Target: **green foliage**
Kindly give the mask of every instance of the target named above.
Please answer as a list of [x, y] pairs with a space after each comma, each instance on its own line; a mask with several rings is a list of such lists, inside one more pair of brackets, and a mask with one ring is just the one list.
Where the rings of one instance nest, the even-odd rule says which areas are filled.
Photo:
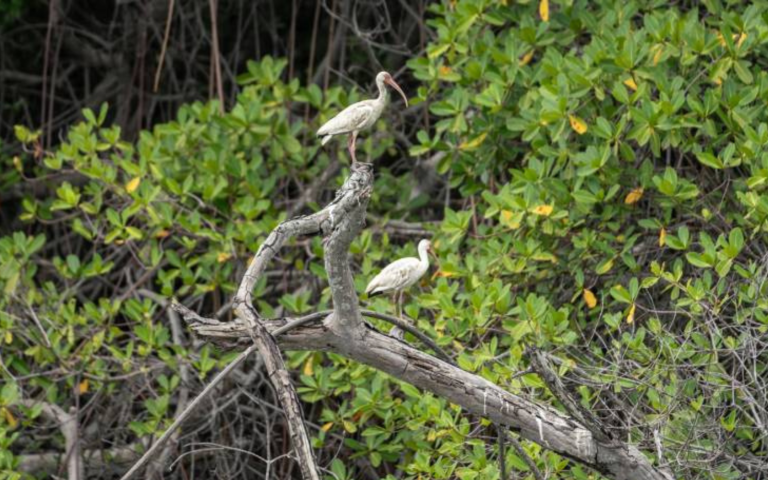
[[[693, 8], [637, 1], [551, 2], [549, 21], [540, 20], [536, 3], [458, 0], [432, 5], [429, 23], [437, 38], [408, 66], [420, 85], [416, 100], [432, 115], [409, 151], [413, 157], [444, 155], [436, 167], [452, 191], [446, 201], [408, 196], [413, 178], [380, 168], [371, 207], [376, 223], [409, 215], [412, 221], [440, 220], [434, 229], [440, 271], [413, 291], [405, 312], [464, 368], [521, 395], [558, 406], [537, 374], [526, 373], [525, 345], [542, 347], [559, 357], [558, 372], [582, 405], [625, 438], [654, 455], [657, 435], [678, 477], [747, 478], [741, 458], [766, 461], [764, 343], [768, 328], [764, 257], [768, 215], [768, 78], [763, 70], [768, 14], [760, 5], [728, 7], [714, 0]], [[21, 178], [78, 173], [43, 197], [25, 196], [18, 217], [27, 228], [0, 239], [0, 330], [3, 375], [24, 377], [24, 390], [63, 406], [95, 391], [127, 396], [136, 415], [128, 427], [135, 437], [155, 435], [168, 425], [182, 361], [202, 380], [231, 358], [207, 346], [193, 352], [176, 345], [159, 302], [133, 293], [146, 288], [168, 296], [202, 300], [216, 310], [234, 290], [248, 258], [285, 215], [285, 202], [332, 164], [313, 137], [314, 127], [359, 95], [281, 81], [286, 61], [264, 58], [238, 77], [244, 88], [232, 110], [222, 114], [216, 101], [182, 107], [176, 120], [143, 132], [136, 143], [123, 142], [118, 127], [104, 125], [107, 110], [88, 111], [53, 153], [25, 155], [0, 174], [2, 187], [19, 183]], [[303, 400], [317, 408], [315, 448], [345, 450], [329, 467], [338, 479], [360, 478], [359, 460], [384, 476], [383, 464], [398, 467], [410, 479], [482, 479], [499, 477], [494, 428], [442, 399], [335, 355], [307, 352], [288, 355]], [[359, 269], [354, 283], [360, 292], [383, 262], [416, 252], [414, 244], [373, 228], [355, 240], [351, 251]], [[263, 280], [253, 292], [262, 315], [273, 316], [276, 305], [295, 315], [329, 307], [326, 287], [276, 289]], [[36, 416], [17, 408], [11, 386], [0, 399], [0, 476], [14, 470], [13, 445]], [[290, 245], [280, 258], [285, 269], [324, 281], [320, 238]], [[593, 479], [580, 465], [526, 441], [523, 447], [539, 468], [561, 479]], [[378, 159], [394, 144], [391, 138], [367, 138], [363, 151]], [[116, 377], [143, 374], [150, 386], [138, 396]], [[533, 478], [528, 466], [514, 450], [506, 452], [507, 465], [522, 477]], [[17, 138], [34, 152], [38, 133], [18, 126]], [[30, 374], [63, 366], [71, 374], [62, 379]], [[368, 305], [381, 311], [393, 308], [387, 298], [375, 298]], [[301, 119], [305, 107], [318, 115], [309, 123]], [[31, 328], [30, 311], [35, 311], [42, 328]], [[121, 282], [120, 288], [103, 286], [104, 278]]]
[[[766, 459], [766, 438], [760, 428], [762, 414], [742, 410], [751, 400], [722, 397], [730, 376], [718, 377], [735, 358], [746, 358], [761, 376], [766, 374], [766, 356], [750, 354], [749, 346], [768, 332], [763, 282], [767, 199], [763, 186], [768, 157], [766, 148], [768, 80], [761, 68], [768, 31], [764, 7], [735, 5], [730, 10], [718, 2], [706, 2], [699, 8], [681, 9], [638, 2], [555, 2], [548, 23], [541, 20], [534, 5], [460, 1], [434, 6], [432, 24], [438, 35], [425, 57], [411, 60], [414, 76], [424, 83], [418, 95], [438, 120], [430, 130], [420, 131], [412, 155], [445, 154], [439, 168], [473, 208], [463, 212], [445, 211], [439, 250], [450, 259], [443, 268], [451, 284], [461, 281], [463, 292], [440, 282], [420, 302], [435, 308], [433, 326], [458, 325], [442, 343], [460, 342], [473, 348], [459, 356], [460, 365], [501, 383], [524, 362], [520, 342], [560, 350], [568, 363], [582, 367], [575, 377], [587, 409], [602, 401], [609, 409], [636, 408], [642, 414], [623, 426], [632, 439], [652, 441], [653, 430], [659, 429], [673, 451], [691, 444], [704, 455], [718, 448], [717, 434], [703, 434], [701, 421], [719, 421], [723, 429], [745, 440], [720, 445], [723, 464], [717, 467], [719, 478], [737, 478], [744, 473], [725, 459], [752, 455]], [[507, 332], [498, 337], [498, 350], [510, 352], [504, 364], [481, 368], [487, 355], [481, 352], [495, 321]], [[492, 285], [505, 286], [516, 301], [496, 305]], [[680, 473], [697, 469], [689, 463], [677, 461]], [[508, 385], [514, 391], [526, 386], [524, 377]], [[621, 423], [615, 414], [606, 413], [604, 421]], [[699, 455], [686, 449], [686, 460]]]
[[0, 0], [0, 27], [6, 27], [10, 25], [21, 16], [25, 7], [27, 6], [25, 0]]

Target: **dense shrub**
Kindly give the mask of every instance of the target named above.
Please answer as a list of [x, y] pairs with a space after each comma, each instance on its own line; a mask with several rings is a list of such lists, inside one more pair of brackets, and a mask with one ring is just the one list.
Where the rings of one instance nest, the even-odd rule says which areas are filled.
[[[430, 114], [410, 149], [413, 164], [434, 164], [441, 181], [424, 193], [411, 172], [379, 164], [369, 228], [353, 247], [359, 291], [382, 262], [414, 249], [415, 236], [385, 226], [388, 217], [421, 223], [434, 231], [440, 270], [413, 295], [405, 310], [421, 328], [455, 354], [460, 365], [522, 395], [557, 405], [537, 375], [526, 373], [525, 345], [538, 345], [560, 358], [559, 372], [574, 395], [609, 427], [684, 478], [762, 478], [768, 454], [768, 307], [765, 282], [768, 157], [768, 78], [764, 72], [768, 15], [762, 6], [712, 1], [699, 5], [627, 1], [513, 3], [464, 0], [433, 5], [428, 24], [437, 34], [423, 56], [408, 63], [420, 85], [415, 103]], [[312, 130], [331, 113], [359, 97], [336, 88], [326, 92], [282, 80], [284, 62], [267, 59], [251, 65], [235, 107], [223, 114], [216, 103], [188, 105], [175, 121], [142, 133], [137, 144], [122, 143], [118, 129], [103, 125], [104, 112], [89, 112], [54, 152], [41, 151], [34, 132], [20, 126], [16, 132], [29, 153], [8, 160], [0, 184], [17, 187], [39, 182], [57, 186], [47, 195], [24, 194], [13, 230], [0, 240], [0, 332], [4, 386], [0, 400], [0, 471], [11, 476], [20, 452], [62, 448], [55, 435], [35, 436], [37, 411], [19, 407], [19, 397], [39, 398], [65, 407], [88, 404], [103, 433], [96, 447], [125, 444], [160, 431], [173, 415], [181, 362], [190, 362], [196, 373], [193, 390], [228, 357], [207, 347], [186, 348], [175, 343], [159, 299], [144, 290], [177, 297], [204, 310], [223, 310], [248, 258], [309, 183], [337, 161], [319, 149]], [[383, 477], [399, 468], [405, 478], [498, 478], [497, 449], [485, 420], [462, 415], [456, 406], [337, 356], [291, 352], [289, 359], [316, 430], [321, 462], [341, 478], [360, 478], [363, 471]], [[271, 279], [257, 286], [258, 307], [265, 316], [324, 308], [330, 300], [323, 279], [320, 238], [294, 242]], [[537, 445], [524, 443], [527, 453], [554, 478], [595, 478], [581, 467]], [[393, 137], [380, 132], [368, 136], [362, 149], [374, 160], [393, 153]], [[227, 438], [199, 418], [199, 438], [225, 443]], [[508, 451], [509, 468], [531, 475], [518, 453]], [[371, 308], [392, 309], [387, 299], [375, 299]], [[306, 123], [305, 107], [319, 115]], [[240, 461], [264, 467], [246, 455]]]

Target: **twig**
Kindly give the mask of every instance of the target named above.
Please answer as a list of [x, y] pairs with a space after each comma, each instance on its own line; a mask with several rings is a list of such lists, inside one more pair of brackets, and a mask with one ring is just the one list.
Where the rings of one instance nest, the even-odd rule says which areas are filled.
[[533, 347], [529, 347], [526, 352], [532, 366], [537, 373], [547, 385], [554, 396], [561, 402], [568, 412], [590, 431], [597, 438], [606, 443], [615, 444], [616, 441], [611, 432], [603, 428], [600, 424], [599, 420], [590, 412], [580, 406], [566, 390], [559, 377], [552, 369], [546, 356], [539, 350]]
[[396, 317], [382, 313], [369, 310], [361, 310], [361, 313], [365, 316], [379, 319], [390, 323], [405, 331], [409, 332], [416, 337], [435, 352], [444, 361], [455, 366], [456, 364], [452, 357], [435, 343], [431, 338], [409, 323], [401, 320]]
[[[155, 454], [171, 437], [174, 433], [187, 418], [213, 391], [216, 386], [233, 370], [239, 365], [252, 353], [258, 348], [255, 344], [250, 346], [245, 350], [220, 372], [214, 378], [205, 388], [186, 408], [157, 440], [131, 468], [128, 472], [121, 477], [121, 480], [127, 480], [134, 477], [150, 460]], [[178, 304], [174, 304], [172, 308], [184, 316], [183, 309], [177, 307]]]
[[[138, 293], [144, 296], [151, 298], [166, 309], [170, 324], [174, 344], [182, 348], [184, 345], [181, 322], [178, 313], [170, 308], [170, 302], [165, 298], [155, 293], [145, 289], [139, 289]], [[179, 353], [177, 360], [179, 368], [180, 384], [178, 392], [178, 398], [174, 418], [179, 417], [185, 410], [188, 404], [190, 379], [189, 368]], [[163, 471], [170, 455], [172, 446], [178, 441], [179, 429], [172, 435], [172, 440], [160, 454], [158, 459], [149, 469], [147, 477], [162, 479], [163, 475]]]
[[214, 74], [217, 93], [219, 100], [219, 111], [223, 114], [225, 101], [224, 98], [219, 43], [217, 21], [217, 0], [209, 0], [212, 32], [212, 60], [214, 63]]
[[[122, 476], [120, 480], [127, 480], [131, 478], [141, 470], [161, 447], [170, 439], [173, 434], [201, 403], [207, 397], [213, 392], [214, 388], [251, 354], [259, 348], [253, 343], [221, 371], [217, 374], [198, 396], [188, 404], [184, 411], [177, 415], [175, 420], [168, 428], [152, 445], [127, 473]], [[271, 335], [276, 337], [302, 325], [321, 318], [326, 315], [313, 314], [300, 318], [275, 330]], [[210, 322], [219, 323], [202, 317], [185, 306], [175, 302], [170, 304], [170, 308], [187, 320], [206, 323]]]
[[41, 333], [45, 341], [46, 346], [51, 349], [51, 344], [48, 336], [46, 331], [42, 325], [37, 315], [32, 307], [29, 302], [25, 300], [26, 305], [31, 316], [33, 320], [38, 329]]
[[[543, 475], [533, 460], [523, 448], [519, 441], [513, 436], [508, 437], [508, 438], [513, 447], [519, 455], [529, 467], [534, 476], [538, 480], [544, 480]], [[504, 432], [502, 436], [506, 436], [506, 432]], [[505, 480], [503, 476], [501, 480]]]
[[506, 452], [505, 442], [506, 432], [506, 428], [502, 426], [496, 425], [497, 437], [498, 438], [499, 456], [500, 480], [506, 480], [507, 476], [506, 471], [506, 462], [505, 458]]
[[161, 50], [155, 75], [153, 88], [153, 92], [158, 93], [159, 85], [162, 69], [163, 67], [168, 45], [173, 14], [174, 10], [175, 0], [169, 0], [169, 7]]

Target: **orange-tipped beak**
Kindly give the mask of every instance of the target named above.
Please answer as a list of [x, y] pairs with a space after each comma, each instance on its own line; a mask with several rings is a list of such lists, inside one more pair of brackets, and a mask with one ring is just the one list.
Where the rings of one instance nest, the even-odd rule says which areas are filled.
[[404, 100], [406, 107], [408, 106], [408, 101], [406, 96], [402, 90], [396, 82], [390, 77], [389, 77], [385, 79], [385, 82], [391, 86], [393, 88], [401, 95]]

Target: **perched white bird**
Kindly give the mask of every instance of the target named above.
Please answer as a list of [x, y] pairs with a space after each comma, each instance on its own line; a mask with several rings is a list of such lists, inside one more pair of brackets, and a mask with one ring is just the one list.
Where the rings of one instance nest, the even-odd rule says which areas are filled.
[[409, 257], [403, 258], [395, 261], [386, 266], [379, 274], [372, 279], [366, 288], [366, 292], [370, 298], [380, 293], [381, 294], [392, 292], [399, 295], [397, 300], [398, 310], [398, 317], [401, 317], [402, 299], [403, 291], [417, 282], [427, 271], [429, 267], [429, 262], [428, 253], [434, 254], [430, 240], [424, 239], [419, 242], [418, 248], [419, 258]]
[[376, 77], [376, 82], [380, 95], [375, 99], [360, 101], [349, 106], [327, 122], [317, 131], [317, 135], [323, 137], [322, 145], [327, 144], [335, 135], [349, 134], [348, 141], [348, 147], [353, 163], [356, 163], [355, 150], [355, 143], [359, 131], [372, 127], [381, 115], [389, 99], [389, 93], [385, 85], [386, 83], [399, 92], [407, 106], [408, 102], [404, 93], [388, 72], [380, 72]]

